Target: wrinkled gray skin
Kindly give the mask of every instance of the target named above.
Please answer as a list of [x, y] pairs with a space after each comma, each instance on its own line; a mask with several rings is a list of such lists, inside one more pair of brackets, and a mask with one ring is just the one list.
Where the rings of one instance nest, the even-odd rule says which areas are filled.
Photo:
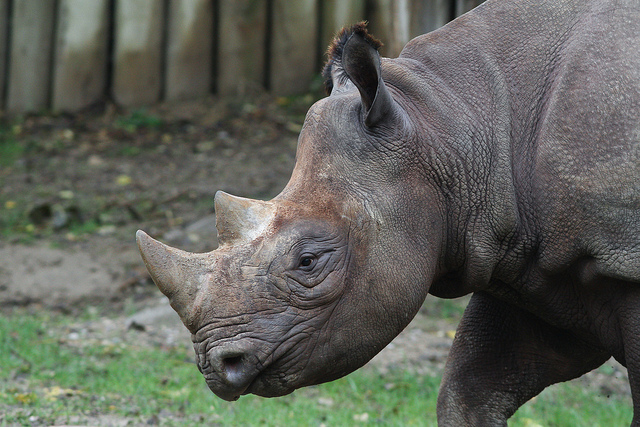
[[300, 135], [296, 165], [287, 187], [270, 202], [253, 201], [218, 193], [215, 200], [221, 248], [207, 254], [189, 254], [163, 245], [139, 231], [138, 242], [151, 275], [191, 331], [199, 365], [212, 392], [231, 401], [246, 393], [277, 397], [307, 385], [333, 380], [358, 368], [375, 355], [407, 325], [429, 293], [444, 299], [474, 293], [458, 330], [445, 370], [437, 411], [440, 425], [504, 425], [517, 408], [546, 386], [580, 376], [613, 356], [628, 368], [634, 403], [634, 425], [640, 425], [640, 8], [638, 1], [489, 1], [443, 28], [410, 41], [398, 59], [379, 59], [375, 48], [362, 33], [351, 36], [334, 62], [332, 94], [311, 107]]

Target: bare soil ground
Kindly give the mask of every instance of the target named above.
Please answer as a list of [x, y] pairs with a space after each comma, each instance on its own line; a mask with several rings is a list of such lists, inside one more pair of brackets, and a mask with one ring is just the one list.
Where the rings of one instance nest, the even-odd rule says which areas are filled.
[[[138, 227], [170, 244], [191, 251], [209, 251], [217, 246], [213, 213], [213, 196], [218, 189], [246, 197], [268, 199], [285, 186], [293, 167], [297, 137], [306, 110], [314, 98], [279, 99], [257, 96], [231, 101], [203, 100], [181, 104], [161, 105], [151, 109], [122, 111], [108, 105], [74, 115], [47, 115], [0, 119], [0, 200], [0, 309], [6, 310], [16, 305], [29, 305], [71, 313], [97, 306], [106, 315], [98, 320], [78, 324], [63, 332], [68, 340], [111, 340], [190, 345], [188, 334], [146, 274], [135, 245], [134, 233]], [[409, 369], [417, 373], [440, 373], [453, 336], [458, 316], [439, 318], [443, 311], [431, 308], [430, 298], [410, 326], [369, 365], [372, 370]], [[618, 393], [629, 394], [624, 368], [611, 361], [612, 368], [598, 371], [578, 380], [607, 394]], [[452, 306], [464, 307], [465, 300]]]

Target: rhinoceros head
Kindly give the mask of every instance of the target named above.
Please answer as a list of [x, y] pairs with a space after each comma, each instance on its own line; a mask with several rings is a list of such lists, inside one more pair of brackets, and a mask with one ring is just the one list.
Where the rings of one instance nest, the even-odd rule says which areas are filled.
[[193, 254], [169, 247], [139, 231], [136, 239], [150, 274], [192, 334], [198, 365], [213, 393], [230, 401], [247, 392], [269, 397], [286, 394], [300, 387], [336, 379], [362, 366], [396, 336], [420, 308], [436, 271], [442, 228], [439, 214], [423, 214], [434, 194], [416, 183], [419, 177], [406, 160], [399, 145], [411, 138], [411, 121], [383, 83], [377, 46], [362, 25], [343, 31], [335, 45], [327, 71], [332, 94], [311, 107], [300, 136], [296, 164], [291, 179], [283, 191], [271, 201], [250, 200], [218, 192], [214, 198], [220, 247], [210, 253]]

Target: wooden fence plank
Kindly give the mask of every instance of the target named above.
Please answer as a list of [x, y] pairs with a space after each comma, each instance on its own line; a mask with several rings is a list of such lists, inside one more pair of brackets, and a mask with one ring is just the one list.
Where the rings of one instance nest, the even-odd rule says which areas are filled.
[[456, 2], [455, 10], [456, 12], [456, 16], [459, 16], [469, 11], [477, 6], [483, 2], [485, 0], [455, 0]]
[[7, 38], [9, 25], [9, 17], [8, 10], [9, 4], [8, 0], [0, 0], [0, 109], [4, 108], [5, 99], [5, 95], [4, 91], [5, 89], [7, 66], [6, 62], [7, 56], [8, 42]]
[[219, 4], [219, 10], [218, 53], [219, 57], [217, 75], [217, 92], [221, 95], [233, 95], [244, 92], [248, 86], [262, 87], [265, 80], [266, 56], [265, 48], [266, 42], [267, 4], [266, 0], [221, 0]]
[[309, 89], [313, 76], [319, 72], [317, 61], [316, 46], [317, 30], [316, 7], [316, 0], [299, 0], [294, 2], [282, 0], [273, 0], [273, 22], [272, 45], [270, 61], [270, 87], [273, 92], [279, 95], [287, 95], [303, 93]]
[[413, 0], [411, 3], [411, 11], [410, 34], [411, 38], [430, 32], [444, 25], [449, 21], [450, 15], [450, 0], [437, 0], [423, 1]]
[[380, 49], [381, 55], [388, 57], [397, 57], [404, 46], [410, 39], [409, 31], [410, 11], [410, 4], [409, 0], [375, 0], [371, 3], [373, 7], [370, 28], [372, 34], [383, 42], [384, 46]]
[[[345, 26], [354, 24], [359, 22], [365, 20], [365, 0], [326, 0], [322, 2], [323, 12], [323, 19], [321, 31], [321, 39], [320, 44], [322, 49], [326, 49], [329, 45], [338, 31]], [[325, 56], [323, 61], [327, 59]]]
[[7, 108], [13, 111], [37, 111], [48, 107], [49, 102], [51, 61], [54, 21], [54, 13], [55, 0], [13, 0], [11, 49], [11, 58], [9, 67], [9, 76]]
[[114, 62], [112, 90], [113, 99], [118, 103], [125, 106], [145, 105], [152, 104], [160, 100], [161, 93], [162, 41], [164, 11], [163, 2], [156, 0], [116, 0], [114, 47]]
[[53, 78], [52, 108], [56, 110], [74, 111], [87, 106], [99, 100], [105, 95], [107, 68], [107, 51], [109, 20], [108, 0], [95, 0], [88, 2], [84, 0], [61, 0], [59, 7]]
[[209, 93], [211, 86], [212, 73], [213, 17], [213, 3], [209, 0], [171, 0], [168, 13], [169, 20], [168, 31], [165, 83], [165, 98], [169, 100], [183, 99], [200, 97]]

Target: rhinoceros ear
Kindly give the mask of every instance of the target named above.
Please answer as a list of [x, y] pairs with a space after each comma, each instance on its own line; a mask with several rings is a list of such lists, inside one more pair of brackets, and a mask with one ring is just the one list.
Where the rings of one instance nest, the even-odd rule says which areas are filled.
[[275, 207], [272, 202], [248, 199], [234, 196], [218, 190], [214, 199], [216, 219], [216, 227], [218, 231], [218, 238], [220, 245], [235, 244], [252, 240], [259, 236], [270, 222], [275, 212]]
[[383, 44], [368, 33], [365, 21], [350, 27], [343, 28], [334, 40], [328, 51], [329, 59], [323, 71], [325, 79], [325, 90], [329, 93], [335, 93], [349, 88], [350, 83], [354, 84], [360, 93], [365, 114], [365, 125], [374, 127], [393, 108], [394, 102], [385, 85], [381, 76], [381, 61], [378, 50]]

